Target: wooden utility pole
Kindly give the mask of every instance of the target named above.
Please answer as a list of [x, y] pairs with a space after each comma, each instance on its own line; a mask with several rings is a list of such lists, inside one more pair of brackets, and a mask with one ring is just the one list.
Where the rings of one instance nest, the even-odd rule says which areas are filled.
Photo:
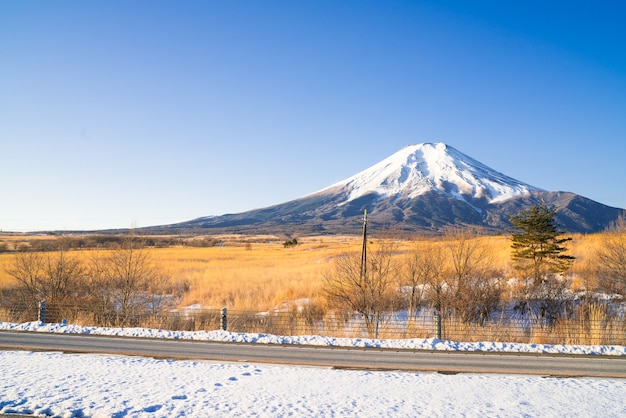
[[360, 272], [361, 276], [361, 280], [365, 279], [367, 271], [367, 211], [365, 208], [363, 218], [362, 223], [363, 221], [363, 240], [362, 247], [361, 266], [361, 270]]

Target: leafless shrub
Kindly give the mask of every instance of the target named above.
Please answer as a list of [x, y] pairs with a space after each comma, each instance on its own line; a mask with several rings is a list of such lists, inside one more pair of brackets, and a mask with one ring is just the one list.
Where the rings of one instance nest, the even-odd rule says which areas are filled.
[[331, 306], [337, 308], [359, 313], [363, 318], [369, 335], [377, 337], [381, 326], [401, 300], [399, 290], [397, 286], [399, 270], [392, 256], [394, 247], [392, 242], [380, 240], [369, 253], [364, 266], [360, 254], [347, 254], [335, 260], [333, 267], [324, 277], [324, 285], [323, 290]]
[[499, 307], [501, 292], [502, 273], [492, 268], [493, 263], [488, 249], [477, 239], [479, 235], [476, 230], [462, 230], [457, 229], [447, 231], [447, 248], [450, 262], [446, 275], [449, 291], [447, 295], [448, 306], [455, 316], [465, 323], [474, 322], [482, 323], [490, 318], [491, 314]]
[[442, 311], [447, 290], [447, 285], [443, 276], [445, 262], [443, 253], [440, 247], [428, 246], [428, 247], [417, 249], [407, 255], [404, 261], [401, 283], [402, 288], [406, 289], [408, 302], [408, 314], [409, 318], [415, 318], [419, 310], [420, 306], [424, 303], [429, 303], [438, 312]]
[[[69, 254], [62, 248], [55, 253], [20, 252], [15, 254], [13, 265], [7, 269], [7, 273], [17, 281], [16, 289], [17, 299], [22, 303], [34, 306], [40, 301], [45, 300], [49, 307], [54, 311], [55, 305], [62, 305], [73, 299], [80, 293], [85, 271], [78, 260], [68, 255]], [[57, 316], [51, 315], [51, 320], [55, 320]]]
[[602, 247], [598, 250], [596, 255], [597, 265], [597, 272], [601, 287], [607, 291], [626, 296], [626, 216], [621, 216], [604, 234]]
[[141, 243], [132, 236], [121, 242], [117, 248], [107, 253], [95, 253], [90, 262], [89, 279], [90, 296], [96, 314], [104, 321], [113, 325], [133, 325], [134, 319], [142, 315], [147, 316], [159, 313], [173, 302], [169, 277], [156, 267]]

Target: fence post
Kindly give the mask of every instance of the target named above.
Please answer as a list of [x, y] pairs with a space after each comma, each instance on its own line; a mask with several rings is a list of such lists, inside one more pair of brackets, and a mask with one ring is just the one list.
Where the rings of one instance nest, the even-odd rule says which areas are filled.
[[221, 310], [220, 322], [220, 326], [221, 330], [226, 331], [227, 329], [227, 308], [225, 307], [224, 306]]
[[46, 304], [45, 300], [41, 301], [40, 301], [38, 305], [38, 321], [45, 324], [46, 318]]
[[434, 315], [435, 336], [435, 338], [441, 340], [442, 338], [442, 323], [441, 325], [442, 319], [441, 314], [437, 311]]

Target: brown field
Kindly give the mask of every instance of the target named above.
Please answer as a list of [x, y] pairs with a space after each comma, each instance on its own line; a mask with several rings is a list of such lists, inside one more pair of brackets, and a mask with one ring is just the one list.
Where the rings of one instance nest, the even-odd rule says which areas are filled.
[[[334, 259], [348, 253], [360, 254], [362, 245], [361, 236], [349, 236], [299, 237], [297, 246], [285, 247], [281, 239], [269, 236], [222, 236], [218, 237], [180, 237], [175, 245], [160, 248], [145, 247], [154, 265], [168, 276], [173, 284], [186, 289], [180, 307], [196, 304], [206, 308], [228, 307], [229, 311], [229, 329], [233, 326], [240, 332], [276, 333], [282, 335], [302, 335], [317, 334], [344, 337], [363, 336], [363, 328], [346, 326], [328, 306], [322, 292], [324, 274], [332, 268]], [[460, 322], [458, 318], [443, 319], [444, 338], [461, 341], [507, 341], [555, 344], [624, 344], [624, 319], [609, 318], [604, 309], [591, 304], [588, 316], [581, 319], [560, 321], [555, 327], [547, 328], [538, 320], [528, 328], [495, 322], [481, 326]], [[569, 253], [577, 258], [570, 271], [572, 278], [571, 290], [594, 289], [595, 251], [602, 243], [604, 234], [570, 235], [573, 239], [568, 243]], [[507, 278], [514, 277], [510, 257], [510, 239], [506, 236], [483, 236], [475, 239], [480, 245], [488, 248], [493, 269], [502, 271]], [[0, 255], [0, 290], [15, 286], [14, 280], [6, 271], [14, 261], [15, 253], [7, 252], [20, 245], [27, 246], [35, 240], [57, 239], [49, 236], [0, 236], [0, 245], [8, 244]], [[198, 330], [203, 329], [218, 329], [219, 316], [202, 315], [190, 322], [164, 316], [159, 323], [141, 323], [149, 327]], [[398, 258], [434, 246], [444, 247], [452, 243], [444, 237], [417, 237], [413, 239], [393, 240], [394, 251]], [[405, 329], [390, 322], [381, 331], [381, 338], [433, 338], [433, 325], [414, 323]], [[311, 310], [303, 317], [295, 320], [291, 315], [297, 311], [284, 312], [287, 303], [307, 299]], [[109, 250], [76, 249], [67, 252], [65, 256], [76, 257], [87, 264], [96, 251], [105, 252]], [[94, 325], [91, 315], [77, 310], [70, 319], [77, 324]], [[194, 247], [179, 244], [185, 240], [223, 242], [224, 246]], [[269, 311], [279, 307], [282, 312], [267, 317], [268, 323], [260, 323], [254, 312]], [[374, 237], [369, 240], [373, 250], [379, 240]], [[510, 289], [504, 289], [503, 298], [509, 298]], [[13, 321], [32, 320], [32, 314], [25, 319], [5, 319]], [[309, 314], [318, 319], [310, 323]], [[9, 309], [5, 316], [12, 315]]]
[[[239, 310], [269, 309], [287, 302], [305, 298], [321, 307], [326, 304], [320, 293], [323, 281], [323, 275], [332, 265], [333, 258], [349, 252], [359, 252], [362, 244], [361, 237], [339, 236], [303, 237], [298, 239], [298, 245], [285, 248], [279, 238], [267, 237], [220, 237], [226, 245], [201, 248], [182, 246], [148, 249], [155, 264], [168, 274], [174, 284], [187, 284], [189, 289], [185, 295], [181, 305], [199, 304], [218, 308], [224, 306]], [[602, 234], [590, 235], [572, 235], [573, 239], [569, 244], [569, 253], [577, 258], [571, 270], [575, 277], [572, 287], [576, 289], [591, 285], [594, 277], [587, 272], [595, 250], [602, 240]], [[511, 276], [510, 241], [507, 236], [488, 236], [479, 238], [490, 249], [495, 267]], [[399, 240], [394, 243], [399, 256], [426, 246], [447, 244], [444, 238], [418, 238], [411, 240]], [[14, 285], [13, 280], [6, 271], [13, 261], [14, 253], [0, 253], [0, 289]], [[0, 243], [7, 243], [10, 247], [42, 237], [6, 236], [0, 235]], [[73, 250], [70, 254], [87, 261], [92, 250]]]

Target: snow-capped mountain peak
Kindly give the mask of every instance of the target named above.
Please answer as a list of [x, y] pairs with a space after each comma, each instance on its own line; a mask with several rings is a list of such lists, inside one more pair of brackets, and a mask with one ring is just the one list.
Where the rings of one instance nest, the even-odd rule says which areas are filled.
[[560, 225], [571, 232], [591, 233], [601, 231], [625, 213], [624, 209], [612, 208], [570, 192], [548, 192], [516, 180], [492, 169], [453, 148], [442, 143], [424, 143], [406, 147], [367, 169], [347, 179], [318, 191], [290, 201], [241, 213], [201, 218], [177, 224], [152, 228], [153, 231], [187, 229], [229, 234], [273, 234], [290, 237], [306, 234], [354, 234], [358, 229], [365, 209], [373, 226], [400, 232], [418, 233], [423, 230], [429, 234], [450, 226], [481, 226], [492, 232], [508, 231], [510, 216], [525, 208], [538, 204], [545, 204], [556, 208]]
[[405, 147], [399, 151], [369, 168], [345, 180], [332, 185], [328, 189], [340, 187], [346, 196], [345, 203], [374, 192], [382, 198], [400, 196], [410, 199], [431, 191], [439, 192], [461, 200], [468, 198], [485, 199], [490, 203], [496, 203], [515, 197], [528, 194], [532, 190], [542, 190], [511, 178], [488, 167], [470, 157], [443, 143], [423, 143]]

